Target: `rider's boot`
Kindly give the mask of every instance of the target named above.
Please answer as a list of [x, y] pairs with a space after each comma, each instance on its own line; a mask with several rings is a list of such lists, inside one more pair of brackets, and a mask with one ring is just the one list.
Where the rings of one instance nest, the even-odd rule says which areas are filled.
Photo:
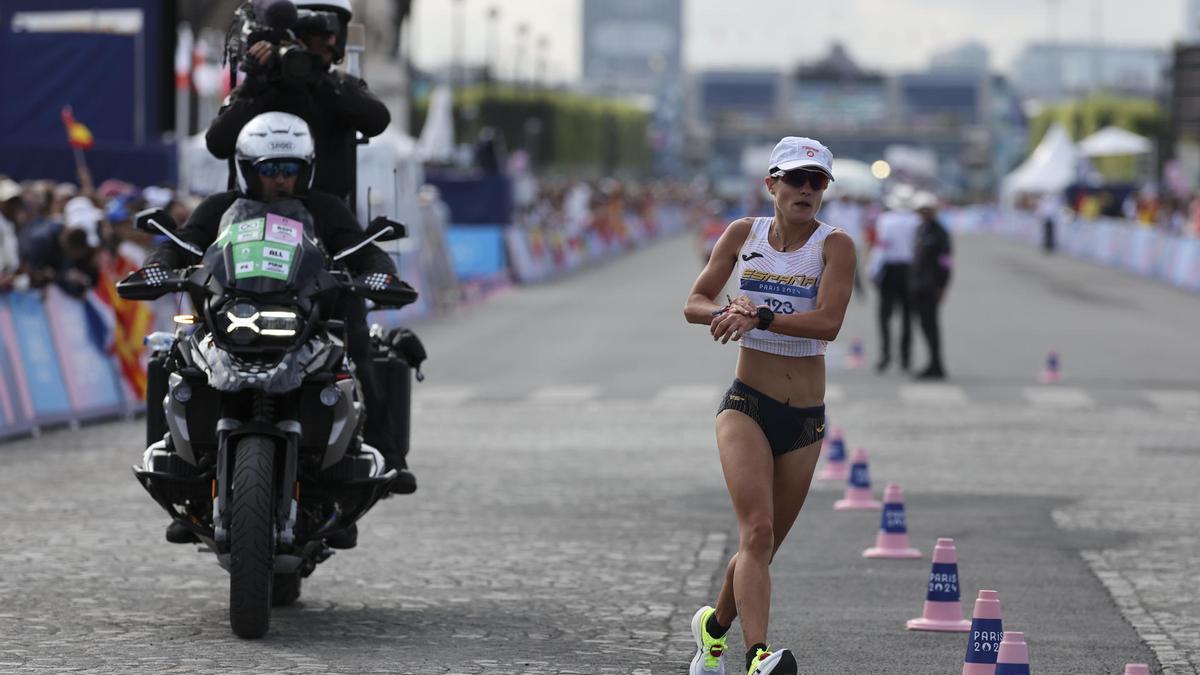
[[167, 526], [165, 536], [167, 541], [171, 543], [200, 543], [198, 537], [190, 530], [181, 523], [174, 520]]

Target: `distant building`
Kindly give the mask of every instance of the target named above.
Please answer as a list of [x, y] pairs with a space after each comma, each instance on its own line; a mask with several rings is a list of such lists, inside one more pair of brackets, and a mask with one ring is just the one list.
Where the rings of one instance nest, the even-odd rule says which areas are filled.
[[730, 176], [742, 171], [738, 160], [744, 147], [770, 145], [784, 134], [808, 135], [824, 141], [838, 157], [871, 162], [883, 158], [891, 146], [912, 146], [932, 151], [937, 159], [937, 179], [941, 188], [955, 187], [967, 193], [984, 194], [1019, 160], [1025, 144], [1025, 121], [1019, 98], [1006, 79], [978, 67], [987, 63], [987, 54], [968, 44], [935, 60], [940, 64], [925, 72], [889, 75], [860, 67], [842, 46], [836, 44], [823, 59], [797, 67], [790, 73], [763, 71], [711, 71], [696, 75], [689, 125], [704, 139], [707, 152], [698, 157], [713, 176]]
[[990, 65], [990, 52], [982, 43], [972, 41], [959, 46], [933, 54], [930, 60], [929, 71], [944, 72], [948, 71], [957, 72], [988, 73]]
[[707, 124], [760, 124], [771, 121], [779, 117], [783, 100], [783, 79], [778, 71], [707, 71], [696, 77], [695, 109], [700, 120]]
[[582, 58], [584, 87], [601, 93], [622, 95], [636, 94], [656, 96], [665, 82], [677, 82], [682, 72], [683, 17], [681, 0], [583, 0]]
[[862, 69], [856, 64], [842, 45], [834, 44], [826, 57], [816, 62], [797, 67], [792, 78], [786, 116], [797, 124], [806, 125], [815, 124], [845, 130], [875, 128], [887, 123], [892, 107], [888, 79], [881, 73]]
[[1032, 43], [1018, 56], [1014, 65], [1014, 81], [1018, 83], [1021, 95], [1026, 98], [1053, 100], [1105, 90], [1120, 93], [1151, 97], [1160, 93], [1169, 59], [1165, 49], [1146, 47], [1130, 47], [1085, 43], [1070, 43], [1060, 44]]

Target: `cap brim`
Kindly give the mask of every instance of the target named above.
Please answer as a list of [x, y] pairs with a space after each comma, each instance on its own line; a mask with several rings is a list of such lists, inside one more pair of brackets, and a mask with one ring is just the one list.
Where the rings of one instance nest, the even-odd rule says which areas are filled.
[[775, 167], [775, 170], [787, 172], [795, 169], [806, 168], [816, 170], [828, 176], [832, 180], [836, 180], [831, 172], [822, 164], [818, 162], [807, 162], [803, 160], [793, 160], [795, 161], [781, 163]]

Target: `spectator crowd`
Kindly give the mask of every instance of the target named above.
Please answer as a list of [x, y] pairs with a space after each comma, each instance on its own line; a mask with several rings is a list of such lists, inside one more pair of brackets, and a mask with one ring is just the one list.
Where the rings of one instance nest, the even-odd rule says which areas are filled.
[[36, 180], [19, 183], [0, 175], [0, 291], [35, 289], [54, 284], [73, 297], [81, 298], [105, 279], [117, 280], [126, 272], [138, 268], [153, 243], [153, 236], [136, 230], [132, 225], [136, 213], [147, 208], [164, 208], [181, 224], [189, 216], [195, 201], [189, 197], [177, 197], [173, 189], [157, 186], [140, 188], [114, 178], [92, 188], [85, 176], [82, 185]]

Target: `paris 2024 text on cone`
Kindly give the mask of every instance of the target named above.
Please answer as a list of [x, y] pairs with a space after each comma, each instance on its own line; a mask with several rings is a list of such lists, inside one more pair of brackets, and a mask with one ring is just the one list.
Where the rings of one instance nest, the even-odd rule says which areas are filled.
[[1024, 633], [1016, 631], [1006, 631], [998, 651], [994, 675], [1030, 675], [1028, 648], [1024, 640]]
[[1004, 636], [1002, 626], [1001, 607], [997, 591], [991, 590], [980, 590], [974, 606], [964, 662], [962, 675], [994, 675], [1001, 641]]
[[845, 439], [842, 429], [838, 427], [832, 427], [826, 455], [826, 464], [816, 478], [820, 480], [833, 480], [844, 481], [849, 478], [850, 467], [846, 460], [845, 445]]
[[932, 557], [932, 564], [922, 616], [909, 620], [906, 624], [909, 630], [948, 632], [966, 632], [970, 630], [971, 622], [964, 619], [960, 598], [956, 552], [954, 540], [949, 538], [938, 538]]
[[882, 508], [882, 503], [874, 499], [871, 490], [867, 454], [864, 448], [858, 448], [855, 452], [851, 467], [850, 474], [843, 499], [837, 501], [834, 505], [835, 510], [878, 510]]
[[888, 483], [885, 489], [880, 531], [877, 535], [875, 546], [864, 550], [862, 556], [869, 558], [898, 559], [913, 559], [922, 557], [921, 551], [909, 546], [903, 492], [897, 483]]

